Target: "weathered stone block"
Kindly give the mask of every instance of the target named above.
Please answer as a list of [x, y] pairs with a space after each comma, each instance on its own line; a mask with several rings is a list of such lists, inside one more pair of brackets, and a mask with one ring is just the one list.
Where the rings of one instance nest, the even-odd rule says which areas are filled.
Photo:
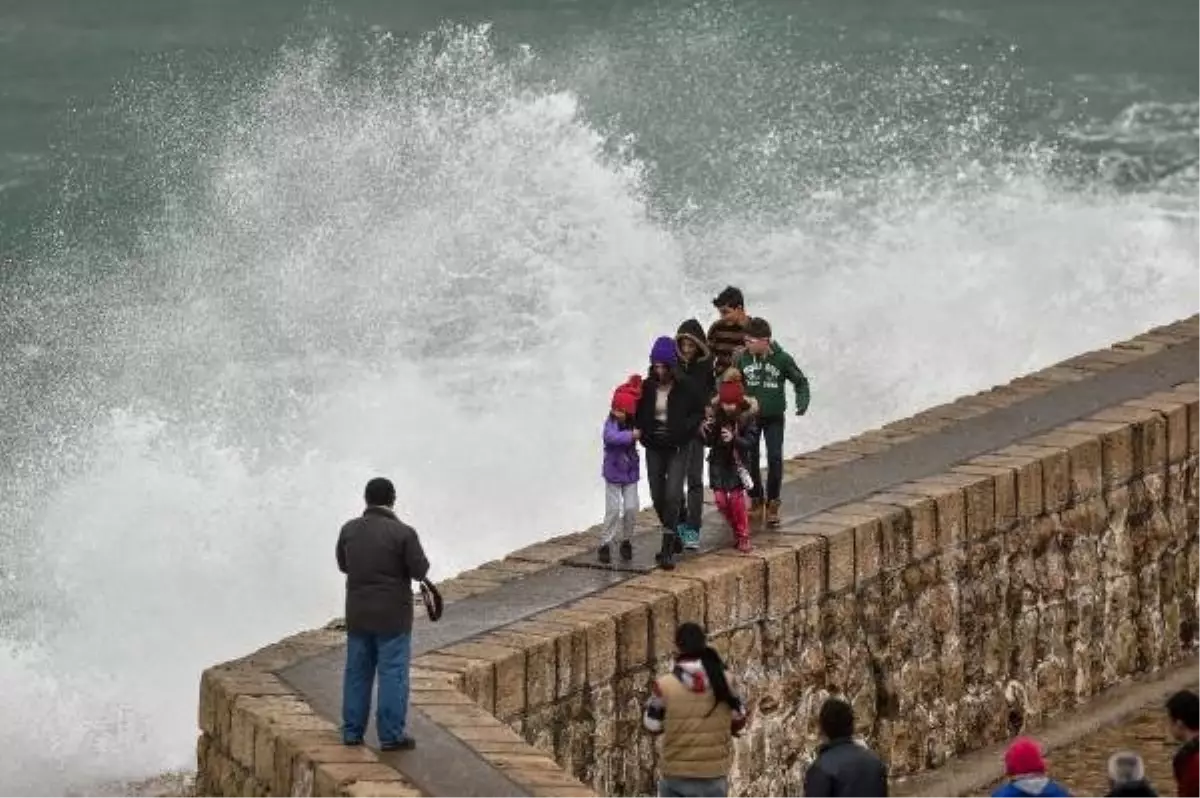
[[677, 623], [691, 622], [704, 623], [706, 612], [706, 596], [703, 581], [657, 573], [636, 577], [624, 584], [629, 587], [646, 588], [668, 592], [675, 597]]
[[463, 691], [481, 706], [495, 712], [495, 669], [492, 662], [482, 659], [474, 659], [437, 652], [417, 656], [412, 662], [412, 667], [432, 671], [441, 671], [462, 676]]
[[816, 541], [820, 554], [808, 548], [798, 550], [798, 567], [804, 593], [808, 595], [812, 576], [811, 569], [818, 566], [822, 569], [817, 583], [822, 587], [815, 595], [843, 591], [853, 586], [855, 575], [855, 528], [843, 518], [832, 514], [818, 514], [810, 520], [791, 525], [785, 530], [787, 534], [802, 536]]
[[314, 796], [336, 796], [342, 793], [343, 788], [356, 781], [366, 781], [385, 782], [389, 781], [402, 782], [402, 776], [393, 769], [381, 763], [351, 762], [323, 762], [314, 769]]
[[674, 572], [681, 577], [698, 579], [705, 584], [705, 625], [710, 634], [721, 632], [739, 625], [742, 621], [762, 617], [765, 595], [764, 584], [765, 568], [761, 560], [750, 558], [733, 558], [716, 554], [709, 554], [681, 562]]
[[[556, 640], [558, 635], [549, 633], [533, 634], [502, 629], [484, 637], [480, 642], [523, 650], [525, 659], [525, 677], [524, 698], [526, 706], [538, 706], [553, 700], [555, 695], [557, 672], [557, 657]], [[510, 702], [503, 702], [497, 698], [497, 712], [502, 714], [502, 704], [506, 709]], [[498, 689], [502, 689], [503, 679], [498, 669], [497, 674]], [[453, 695], [462, 695], [456, 691], [444, 691]]]
[[649, 640], [649, 613], [645, 602], [615, 599], [605, 591], [596, 596], [568, 605], [568, 609], [607, 614], [613, 619], [616, 625], [616, 661], [617, 673], [623, 673], [643, 666], [648, 662]]
[[938, 530], [937, 537], [939, 547], [960, 544], [965, 538], [967, 532], [966, 515], [966, 500], [962, 487], [934, 478], [926, 480], [920, 480], [895, 486], [891, 491], [897, 493], [905, 493], [929, 497], [936, 503], [936, 510]]
[[934, 502], [924, 497], [905, 496], [901, 494], [879, 493], [868, 497], [862, 502], [849, 507], [862, 507], [864, 512], [876, 515], [880, 523], [881, 570], [892, 570], [905, 567], [913, 558], [913, 517], [924, 505], [932, 517], [936, 511]]
[[586, 684], [594, 686], [603, 685], [610, 681], [616, 673], [617, 659], [616, 622], [610, 617], [602, 613], [557, 609], [535, 615], [533, 620], [570, 624], [583, 629], [586, 636]]
[[1031, 443], [1047, 448], [1061, 449], [1067, 453], [1070, 472], [1071, 495], [1074, 501], [1083, 501], [1098, 493], [1103, 486], [1102, 455], [1101, 439], [1095, 435], [1071, 431], [1065, 426], [1048, 433], [1030, 439]]
[[674, 654], [674, 637], [677, 626], [676, 615], [676, 598], [674, 594], [662, 589], [654, 589], [643, 584], [635, 586], [626, 583], [606, 591], [606, 595], [643, 604], [648, 612], [649, 639], [645, 662], [650, 663], [664, 660]]
[[1126, 484], [1134, 474], [1135, 468], [1132, 433], [1132, 425], [1119, 422], [1091, 421], [1076, 421], [1064, 426], [1062, 430], [1068, 432], [1076, 432], [1100, 437], [1102, 450], [1102, 462], [1103, 478], [1106, 485], [1111, 486]]
[[1161, 473], [1167, 463], [1167, 430], [1166, 419], [1156, 411], [1127, 404], [1108, 408], [1089, 417], [1089, 421], [1109, 422], [1131, 426], [1131, 472], [1135, 477], [1149, 473]]
[[345, 785], [341, 790], [340, 794], [352, 798], [418, 798], [423, 794], [405, 781], [382, 781], [356, 780]]
[[[971, 475], [990, 477], [993, 482], [994, 512], [994, 529], [1006, 532], [1016, 524], [1018, 517], [1016, 467], [1011, 465], [978, 464], [973, 461], [954, 468], [954, 472]], [[970, 515], [971, 496], [968, 496], [968, 512]]]
[[823, 522], [827, 519], [838, 519], [841, 524], [849, 523], [854, 525], [854, 569], [855, 583], [861, 585], [876, 578], [882, 568], [883, 557], [882, 550], [882, 527], [878, 513], [862, 503], [854, 503], [831, 508], [828, 513], [823, 513], [813, 517], [813, 522]]
[[1160, 413], [1165, 418], [1166, 428], [1167, 450], [1166, 460], [1172, 464], [1182, 462], [1187, 456], [1187, 437], [1188, 433], [1187, 404], [1171, 393], [1159, 392], [1140, 399], [1127, 402], [1125, 406], [1150, 410]]
[[790, 546], [773, 546], [756, 549], [759, 556], [763, 559], [766, 571], [766, 604], [764, 618], [779, 619], [799, 605], [799, 575], [797, 561], [797, 549]]
[[987, 455], [976, 458], [970, 462], [1003, 467], [1010, 466], [1016, 470], [1017, 518], [1018, 522], [1036, 517], [1044, 511], [1043, 478], [1041, 455], [1048, 451], [1037, 447], [1023, 447], [1015, 446], [1001, 451], [1008, 454]]

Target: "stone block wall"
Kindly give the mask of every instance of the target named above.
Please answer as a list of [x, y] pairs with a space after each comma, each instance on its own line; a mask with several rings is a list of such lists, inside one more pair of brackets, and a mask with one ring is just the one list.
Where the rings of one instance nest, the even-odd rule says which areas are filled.
[[461, 671], [467, 694], [603, 795], [652, 794], [656, 760], [654, 740], [640, 728], [641, 710], [651, 679], [669, 663], [674, 626], [687, 619], [704, 623], [755, 707], [755, 717], [737, 748], [733, 786], [742, 795], [797, 794], [816, 746], [815, 714], [826, 695], [848, 696], [867, 740], [890, 762], [893, 778], [936, 767], [956, 754], [978, 749], [1079, 704], [1106, 687], [1175, 662], [1196, 650], [1198, 386], [1194, 383], [1114, 407], [958, 466], [946, 473], [903, 484], [760, 538], [752, 557], [723, 550], [685, 561], [673, 573], [653, 573], [418, 660], [420, 667]]
[[[817, 743], [815, 713], [826, 696], [840, 693], [853, 703], [863, 733], [899, 777], [927, 770], [1069, 710], [1105, 688], [1195, 655], [1197, 631], [1197, 450], [1200, 386], [1192, 382], [1123, 403], [954, 466], [944, 473], [907, 482], [756, 537], [752, 556], [726, 550], [690, 557], [673, 572], [639, 575], [614, 587], [415, 658], [412, 703], [532, 795], [654, 794], [656, 742], [641, 729], [641, 712], [651, 679], [668, 665], [675, 626], [689, 619], [705, 624], [755, 711], [737, 750], [732, 789], [741, 795], [796, 794]], [[368, 751], [339, 747], [333, 722], [319, 716], [273, 672], [343, 643], [339, 632], [317, 631], [296, 636], [244, 659], [206, 670], [201, 687], [198, 791], [206, 795], [417, 795], [411, 783]], [[1192, 345], [1200, 334], [1196, 316], [795, 458], [785, 463], [786, 481], [824, 471], [1175, 346]], [[448, 607], [594, 549], [597, 534], [593, 528], [538, 543], [443, 582]]]

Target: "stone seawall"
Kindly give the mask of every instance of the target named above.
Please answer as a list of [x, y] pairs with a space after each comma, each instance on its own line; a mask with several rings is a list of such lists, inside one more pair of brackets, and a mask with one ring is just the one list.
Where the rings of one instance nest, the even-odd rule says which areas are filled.
[[[831, 692], [851, 699], [864, 733], [890, 764], [894, 778], [919, 773], [1072, 709], [1107, 687], [1194, 656], [1197, 636], [1197, 442], [1200, 437], [1196, 316], [788, 461], [783, 527], [756, 535], [753, 555], [738, 555], [717, 538], [669, 574], [640, 566], [603, 570], [590, 563], [597, 533], [590, 529], [521, 550], [445, 582], [446, 618], [416, 629], [412, 727], [422, 746], [413, 753], [341, 748], [336, 732], [342, 635], [334, 629], [309, 632], [205, 672], [201, 684], [198, 792], [225, 795], [526, 795], [653, 794], [655, 743], [639, 726], [650, 679], [668, 663], [675, 624], [688, 619], [705, 623], [756, 710], [747, 733], [738, 743], [732, 784], [743, 795], [797, 794], [816, 744], [815, 711]], [[645, 539], [654, 537], [653, 521], [643, 513]], [[724, 534], [714, 520], [705, 534]]]

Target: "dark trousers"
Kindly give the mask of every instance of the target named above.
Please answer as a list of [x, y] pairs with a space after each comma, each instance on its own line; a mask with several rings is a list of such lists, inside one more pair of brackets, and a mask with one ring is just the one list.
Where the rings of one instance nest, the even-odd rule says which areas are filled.
[[654, 508], [663, 527], [674, 532], [679, 522], [682, 503], [687, 463], [687, 447], [660, 449], [649, 448], [645, 449], [647, 479]]
[[686, 464], [685, 475], [686, 495], [681, 503], [681, 507], [679, 517], [689, 526], [697, 530], [701, 530], [704, 496], [704, 484], [703, 480], [705, 448], [703, 441], [697, 439], [686, 449]]
[[749, 468], [754, 485], [748, 495], [754, 499], [763, 499], [763, 488], [760, 461], [760, 451], [759, 438], [765, 438], [767, 454], [767, 469], [766, 496], [767, 500], [779, 500], [783, 474], [783, 456], [782, 452], [785, 426], [785, 418], [781, 416], [766, 418], [760, 418], [751, 450], [751, 460]]

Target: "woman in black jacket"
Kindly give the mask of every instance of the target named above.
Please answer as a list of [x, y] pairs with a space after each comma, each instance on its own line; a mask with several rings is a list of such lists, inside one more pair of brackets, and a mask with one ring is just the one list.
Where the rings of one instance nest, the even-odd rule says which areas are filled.
[[684, 532], [681, 528], [679, 516], [682, 504], [688, 452], [698, 436], [706, 401], [690, 380], [681, 378], [678, 369], [678, 356], [675, 339], [663, 335], [654, 342], [650, 355], [651, 371], [642, 386], [642, 394], [635, 416], [635, 427], [641, 431], [641, 441], [646, 453], [646, 473], [653, 504], [663, 528], [660, 552], [656, 556], [657, 563], [665, 570], [673, 569], [677, 547], [682, 548]]

